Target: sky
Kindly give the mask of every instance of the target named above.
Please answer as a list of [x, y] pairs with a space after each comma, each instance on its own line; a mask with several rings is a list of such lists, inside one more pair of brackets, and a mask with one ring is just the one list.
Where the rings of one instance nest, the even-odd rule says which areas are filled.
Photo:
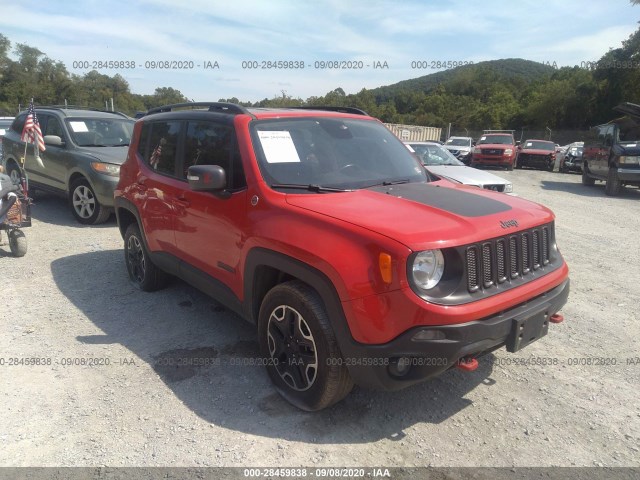
[[[95, 68], [102, 74], [124, 76], [134, 93], [151, 94], [158, 87], [173, 87], [193, 101], [212, 101], [232, 97], [251, 102], [284, 94], [304, 99], [341, 88], [348, 94], [442, 71], [447, 62], [475, 62], [507, 58], [522, 58], [558, 66], [585, 66], [598, 59], [611, 48], [616, 48], [638, 28], [640, 6], [632, 6], [628, 0], [499, 1], [495, 0], [372, 0], [366, 1], [344, 0], [187, 0], [152, 0], [20, 1], [0, 0], [0, 32], [14, 44], [24, 43], [37, 48], [54, 60], [63, 62], [69, 72], [81, 75]], [[120, 61], [118, 69], [110, 68], [108, 61]]]

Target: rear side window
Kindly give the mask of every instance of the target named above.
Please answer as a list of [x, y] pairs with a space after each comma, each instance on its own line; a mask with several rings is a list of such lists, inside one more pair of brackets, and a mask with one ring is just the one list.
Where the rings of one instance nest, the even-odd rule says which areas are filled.
[[138, 143], [137, 151], [141, 158], [145, 159], [148, 145], [149, 135], [151, 127], [150, 123], [144, 123], [142, 126], [140, 136]]
[[145, 161], [151, 168], [159, 172], [167, 175], [176, 176], [176, 156], [181, 125], [180, 121], [170, 121], [166, 122], [155, 122], [151, 123], [150, 143], [149, 147], [146, 152]]

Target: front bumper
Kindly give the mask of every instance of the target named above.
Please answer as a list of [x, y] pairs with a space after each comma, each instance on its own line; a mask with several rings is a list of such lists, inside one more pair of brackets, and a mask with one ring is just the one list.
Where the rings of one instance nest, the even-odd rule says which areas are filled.
[[101, 205], [111, 208], [114, 206], [114, 192], [117, 186], [119, 179], [120, 178], [92, 172], [89, 178], [94, 190], [96, 196]]
[[472, 163], [477, 165], [498, 166], [508, 166], [512, 165], [514, 161], [514, 157], [504, 156], [486, 156], [482, 155], [474, 154], [472, 158]]
[[618, 178], [622, 181], [626, 183], [636, 184], [640, 184], [640, 169], [636, 168], [618, 168], [617, 171]]
[[[476, 357], [506, 345], [509, 351], [516, 351], [546, 334], [550, 317], [559, 311], [567, 301], [570, 283], [568, 278], [558, 286], [532, 299], [500, 313], [483, 319], [459, 324], [414, 327], [388, 343], [372, 345], [352, 342], [347, 351], [343, 348], [343, 359], [355, 383], [361, 386], [386, 390], [397, 390], [436, 376], [457, 364], [458, 360], [467, 357]], [[400, 358], [409, 358], [409, 370], [402, 375], [397, 375], [397, 365]], [[523, 343], [518, 344], [517, 332], [528, 332]], [[416, 340], [416, 335], [421, 335], [425, 340]]]

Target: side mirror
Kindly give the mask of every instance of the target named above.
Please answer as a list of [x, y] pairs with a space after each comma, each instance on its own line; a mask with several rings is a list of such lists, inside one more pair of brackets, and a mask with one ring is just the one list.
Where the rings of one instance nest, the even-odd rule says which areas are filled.
[[58, 146], [63, 146], [64, 144], [60, 136], [54, 135], [45, 135], [44, 138], [45, 145]]
[[217, 193], [221, 193], [227, 186], [226, 172], [223, 168], [217, 165], [195, 165], [188, 168], [187, 179], [191, 190], [198, 191], [207, 191]]

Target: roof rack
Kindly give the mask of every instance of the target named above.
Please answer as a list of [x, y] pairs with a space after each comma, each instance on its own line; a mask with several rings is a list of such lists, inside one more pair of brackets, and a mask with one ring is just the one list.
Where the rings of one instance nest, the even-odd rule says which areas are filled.
[[[125, 117], [129, 117], [127, 115], [121, 112], [117, 111], [106, 110], [97, 108], [83, 106], [71, 105], [36, 105], [35, 108], [36, 110], [41, 109], [48, 109], [65, 111], [68, 110], [80, 110], [96, 112], [108, 113]], [[20, 111], [25, 111], [28, 109], [24, 109]]]
[[312, 110], [333, 111], [341, 113], [347, 113], [352, 114], [363, 115], [368, 116], [367, 112], [357, 108], [353, 107], [329, 106], [294, 106], [287, 108], [299, 109]]
[[208, 111], [213, 112], [219, 112], [237, 114], [251, 114], [246, 108], [236, 104], [224, 102], [189, 102], [187, 103], [182, 103], [167, 105], [150, 109], [145, 113], [148, 115], [157, 113], [172, 112], [174, 109], [190, 107], [208, 107]]

